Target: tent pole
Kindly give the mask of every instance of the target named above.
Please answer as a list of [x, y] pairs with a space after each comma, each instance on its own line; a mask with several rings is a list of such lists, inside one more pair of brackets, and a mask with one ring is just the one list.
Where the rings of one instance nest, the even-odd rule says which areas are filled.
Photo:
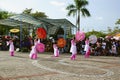
[[20, 20], [20, 50], [22, 47], [22, 22]]

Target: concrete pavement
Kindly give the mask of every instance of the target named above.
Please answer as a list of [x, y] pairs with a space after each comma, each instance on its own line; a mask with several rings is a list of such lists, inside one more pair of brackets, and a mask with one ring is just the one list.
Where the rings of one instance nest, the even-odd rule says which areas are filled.
[[60, 56], [58, 57], [53, 57], [52, 55], [54, 54], [51, 52], [39, 53], [38, 55], [38, 59], [36, 60], [32, 60], [28, 57], [29, 53], [27, 53], [15, 52], [15, 56], [11, 57], [10, 55], [9, 57], [9, 52], [7, 51], [0, 51], [0, 80], [120, 80], [120, 57], [108, 56], [90, 56], [90, 58], [84, 58], [84, 56], [82, 55], [77, 55], [77, 59], [73, 61], [74, 60], [70, 60], [70, 55], [72, 54], [60, 54]]

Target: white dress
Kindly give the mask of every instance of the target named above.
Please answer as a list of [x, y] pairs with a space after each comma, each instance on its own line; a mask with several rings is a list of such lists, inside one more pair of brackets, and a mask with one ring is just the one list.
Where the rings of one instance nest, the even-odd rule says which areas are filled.
[[71, 39], [71, 46], [70, 51], [72, 54], [76, 54], [77, 52], [76, 44], [73, 39], [72, 41]]
[[9, 51], [12, 52], [14, 51], [14, 46], [12, 41], [7, 42], [7, 45], [11, 45], [9, 47]]
[[30, 52], [29, 57], [31, 58], [33, 54], [37, 54], [36, 46], [38, 42], [36, 41], [34, 44], [34, 46], [32, 46], [32, 50]]

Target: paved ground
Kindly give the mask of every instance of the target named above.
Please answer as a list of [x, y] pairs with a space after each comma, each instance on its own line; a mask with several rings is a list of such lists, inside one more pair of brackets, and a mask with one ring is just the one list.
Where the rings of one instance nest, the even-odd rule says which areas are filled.
[[45, 52], [46, 53], [39, 53], [38, 55], [38, 59], [36, 60], [32, 60], [28, 58], [29, 53], [24, 53], [16, 52], [14, 57], [9, 56], [9, 52], [7, 51], [0, 51], [0, 80], [120, 80], [120, 57], [102, 56], [90, 56], [90, 58], [83, 58], [85, 57], [81, 55], [77, 55], [77, 59], [74, 61], [70, 60], [70, 54], [61, 54], [60, 57], [54, 58], [56, 57], [52, 57], [53, 52], [49, 53]]

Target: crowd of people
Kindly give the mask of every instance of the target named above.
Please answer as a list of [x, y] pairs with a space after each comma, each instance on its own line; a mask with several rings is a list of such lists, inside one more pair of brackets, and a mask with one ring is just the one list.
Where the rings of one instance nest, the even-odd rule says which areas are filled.
[[[90, 55], [99, 56], [116, 56], [120, 55], [120, 40], [110, 39], [98, 38], [96, 43], [92, 44], [90, 42], [89, 46], [90, 44], [90, 53], [91, 51]], [[80, 52], [81, 54], [85, 54], [84, 48], [85, 46], [85, 41], [84, 40], [80, 42], [77, 44], [78, 48], [77, 46], [78, 52]]]
[[[120, 40], [110, 39], [102, 38], [98, 38], [96, 42], [96, 43], [93, 44], [89, 42], [89, 38], [88, 40], [87, 38], [81, 41], [75, 41], [74, 43], [75, 38], [73, 39], [69, 39], [66, 41], [67, 43], [65, 47], [62, 49], [64, 49], [63, 53], [66, 52], [64, 53], [68, 52], [66, 53], [72, 53], [73, 55], [72, 54], [71, 59], [77, 55], [75, 54], [79, 54], [86, 55], [86, 47], [86, 46], [89, 47], [88, 54], [95, 56], [116, 56], [120, 55]], [[21, 45], [19, 39], [15, 38], [13, 38], [15, 39], [10, 41], [15, 41], [12, 44], [14, 43], [15, 49], [18, 48], [22, 47], [23, 49], [24, 47], [28, 49], [28, 51], [31, 51], [32, 50], [32, 46], [34, 46], [34, 41], [31, 37], [27, 36], [28, 37], [25, 37], [21, 43]], [[45, 51], [51, 51], [49, 52], [56, 50], [56, 49], [60, 51], [61, 50], [60, 48], [53, 44], [53, 40], [49, 40], [51, 39], [47, 40], [43, 40], [43, 42], [41, 39], [42, 43], [46, 44], [45, 45]], [[0, 49], [3, 50], [7, 50], [10, 48], [7, 45], [6, 41], [8, 41], [9, 37], [2, 37], [0, 41]], [[70, 48], [73, 47], [73, 49]], [[54, 47], [52, 46], [54, 45]], [[74, 49], [75, 48], [77, 49]]]

